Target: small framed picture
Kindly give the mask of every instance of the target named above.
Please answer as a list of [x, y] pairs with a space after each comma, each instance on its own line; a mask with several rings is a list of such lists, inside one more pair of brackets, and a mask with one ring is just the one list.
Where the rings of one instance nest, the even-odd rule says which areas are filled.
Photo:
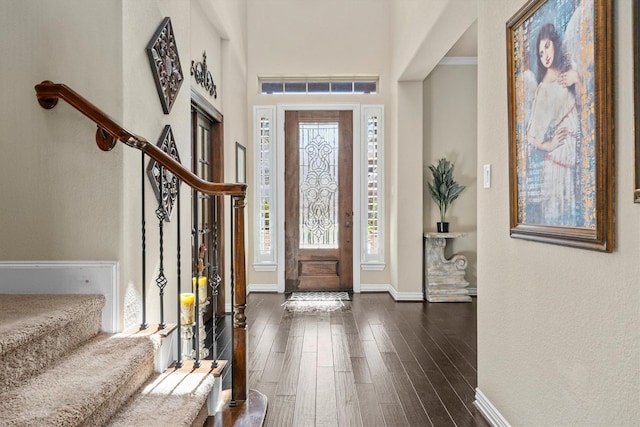
[[241, 183], [246, 183], [246, 147], [237, 142], [236, 143], [236, 182]]

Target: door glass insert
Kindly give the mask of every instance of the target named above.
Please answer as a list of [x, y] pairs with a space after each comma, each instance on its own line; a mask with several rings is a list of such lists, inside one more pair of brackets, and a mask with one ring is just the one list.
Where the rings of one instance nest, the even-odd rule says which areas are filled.
[[337, 121], [327, 123], [299, 123], [299, 151], [300, 183], [299, 187], [300, 231], [300, 248], [338, 249], [338, 159], [339, 135]]

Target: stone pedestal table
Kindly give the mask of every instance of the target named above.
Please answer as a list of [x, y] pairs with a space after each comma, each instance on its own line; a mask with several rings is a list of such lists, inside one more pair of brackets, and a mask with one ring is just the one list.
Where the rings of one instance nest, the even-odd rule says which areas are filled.
[[424, 237], [425, 275], [425, 283], [424, 287], [425, 299], [430, 302], [470, 302], [472, 301], [467, 288], [469, 284], [465, 277], [465, 271], [468, 263], [467, 258], [463, 255], [453, 255], [450, 259], [446, 259], [444, 251], [447, 243], [447, 239], [453, 239], [466, 237], [466, 233], [447, 233], [425, 232]]

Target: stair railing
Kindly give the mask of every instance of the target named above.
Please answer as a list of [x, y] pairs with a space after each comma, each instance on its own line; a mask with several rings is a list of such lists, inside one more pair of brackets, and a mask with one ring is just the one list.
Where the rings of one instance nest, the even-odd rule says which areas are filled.
[[[244, 211], [246, 203], [246, 184], [238, 183], [216, 183], [203, 180], [187, 169], [169, 155], [142, 137], [130, 132], [118, 124], [105, 113], [66, 85], [45, 81], [35, 86], [38, 103], [45, 109], [53, 109], [61, 98], [97, 124], [96, 141], [99, 148], [104, 151], [111, 151], [119, 141], [130, 147], [140, 150], [143, 154], [143, 167], [145, 154], [175, 175], [179, 179], [193, 189], [210, 196], [230, 196], [233, 211], [232, 220], [232, 267], [233, 329], [232, 382], [232, 401], [247, 401], [247, 338], [245, 308], [246, 310], [246, 273], [245, 250]], [[143, 253], [145, 242], [144, 219], [144, 207], [143, 210]], [[146, 327], [146, 317], [143, 306], [143, 321], [141, 327]], [[196, 294], [195, 303], [200, 303]], [[147, 273], [143, 265], [143, 276]], [[178, 263], [178, 277], [180, 274], [180, 267]], [[198, 349], [199, 345], [197, 341], [194, 346]], [[200, 361], [196, 355], [196, 364]], [[196, 238], [196, 252], [198, 247]], [[147, 285], [143, 282], [143, 288]]]

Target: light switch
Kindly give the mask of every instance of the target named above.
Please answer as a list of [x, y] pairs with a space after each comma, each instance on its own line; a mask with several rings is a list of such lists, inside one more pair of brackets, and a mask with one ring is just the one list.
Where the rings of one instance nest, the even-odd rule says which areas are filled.
[[490, 164], [486, 164], [484, 165], [483, 174], [484, 188], [490, 188], [491, 186], [491, 166]]

